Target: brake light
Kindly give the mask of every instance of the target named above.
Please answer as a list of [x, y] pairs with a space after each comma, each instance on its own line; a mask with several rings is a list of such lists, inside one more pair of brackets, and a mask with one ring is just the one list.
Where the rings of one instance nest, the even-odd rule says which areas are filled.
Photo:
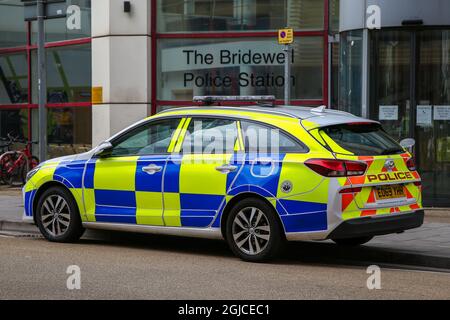
[[362, 191], [362, 187], [356, 187], [354, 188], [349, 188], [343, 189], [338, 193], [343, 194], [354, 193], [358, 193]]
[[409, 170], [411, 171], [415, 171], [417, 170], [415, 162], [413, 158], [409, 158], [411, 159], [407, 160], [406, 164]]
[[305, 161], [305, 165], [314, 171], [319, 174], [326, 177], [338, 177], [355, 176], [359, 176], [364, 174], [367, 168], [367, 164], [363, 162], [351, 161], [346, 160], [324, 159], [313, 159]]
[[417, 181], [413, 183], [415, 184], [414, 185], [418, 187], [421, 187], [422, 185], [421, 181]]

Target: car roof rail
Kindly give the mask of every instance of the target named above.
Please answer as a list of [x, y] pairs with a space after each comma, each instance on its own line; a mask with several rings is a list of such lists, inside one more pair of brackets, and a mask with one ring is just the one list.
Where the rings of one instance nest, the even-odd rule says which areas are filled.
[[254, 102], [259, 105], [268, 106], [269, 104], [273, 106], [275, 100], [276, 100], [275, 96], [271, 95], [257, 95], [253, 96], [193, 96], [193, 102], [202, 103], [206, 106], [210, 106], [216, 103], [220, 105], [221, 102]]

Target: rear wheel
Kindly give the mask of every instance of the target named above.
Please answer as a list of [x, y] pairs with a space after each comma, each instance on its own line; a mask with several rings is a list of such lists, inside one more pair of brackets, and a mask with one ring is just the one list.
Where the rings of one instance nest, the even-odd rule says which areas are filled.
[[364, 237], [351, 238], [337, 239], [332, 239], [332, 241], [339, 245], [346, 246], [358, 246], [366, 243], [372, 240], [373, 238], [373, 236], [368, 236]]
[[43, 193], [39, 199], [36, 210], [36, 222], [42, 234], [47, 240], [57, 242], [73, 242], [78, 240], [84, 232], [84, 228], [82, 227], [81, 218], [75, 200], [68, 190], [61, 187], [51, 187]]
[[261, 262], [269, 260], [275, 257], [280, 251], [284, 242], [284, 235], [276, 213], [274, 209], [262, 200], [252, 198], [241, 201], [232, 208], [226, 223], [226, 238], [229, 245], [234, 254], [245, 261], [256, 262]]

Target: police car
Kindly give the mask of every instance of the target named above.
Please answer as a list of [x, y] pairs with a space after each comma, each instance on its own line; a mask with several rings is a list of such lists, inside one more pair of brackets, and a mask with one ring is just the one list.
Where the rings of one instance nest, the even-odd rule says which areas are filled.
[[[421, 202], [421, 180], [408, 149], [414, 144], [408, 139], [399, 144], [386, 134], [378, 122], [357, 117], [348, 113], [328, 109], [266, 105], [235, 107], [212, 106], [190, 107], [166, 110], [135, 124], [110, 138], [89, 152], [46, 161], [30, 172], [24, 190], [24, 220], [35, 223], [47, 240], [58, 242], [78, 241], [85, 229], [101, 229], [221, 239], [225, 239], [234, 253], [245, 261], [263, 261], [274, 257], [286, 241], [331, 239], [339, 245], [361, 245], [378, 236], [416, 228], [423, 224], [424, 214]], [[197, 101], [209, 105], [226, 100], [246, 100], [245, 97], [197, 97]], [[274, 97], [246, 97], [261, 102]]]

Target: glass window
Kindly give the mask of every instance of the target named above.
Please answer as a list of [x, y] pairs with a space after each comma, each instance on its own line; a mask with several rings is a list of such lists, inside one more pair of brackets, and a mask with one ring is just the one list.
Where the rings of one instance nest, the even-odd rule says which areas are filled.
[[171, 119], [143, 125], [131, 131], [113, 142], [114, 147], [111, 154], [113, 156], [145, 155], [159, 154], [163, 154], [167, 153], [171, 140], [180, 120], [178, 119]]
[[193, 118], [188, 127], [182, 146], [182, 152], [190, 154], [217, 154], [234, 153], [237, 137], [237, 126], [236, 121], [227, 119], [207, 119]]
[[371, 79], [370, 83], [371, 87], [370, 97], [371, 101], [370, 117], [380, 121], [387, 132], [397, 140], [410, 137], [411, 83], [411, 60], [412, 56], [411, 45], [411, 33], [406, 30], [382, 30], [372, 33], [371, 45], [372, 51], [370, 70], [371, 74]]
[[[52, 158], [89, 151], [92, 146], [92, 112], [91, 108], [86, 107], [68, 107], [66, 108], [47, 108], [47, 115], [48, 150], [48, 158]], [[38, 109], [32, 109], [32, 136], [34, 141], [39, 141], [39, 134]], [[38, 147], [33, 145], [33, 152], [37, 155]]]
[[[329, 137], [342, 148], [348, 151], [348, 153], [360, 156], [366, 156], [389, 155], [403, 153], [404, 150], [398, 143], [385, 133], [379, 124], [364, 124], [360, 125], [352, 124], [341, 124], [320, 129], [319, 134], [324, 135], [324, 142]], [[339, 152], [339, 149], [334, 151]]]
[[246, 151], [252, 153], [268, 154], [289, 153], [303, 153], [308, 150], [298, 142], [281, 131], [281, 130], [262, 125], [252, 122], [242, 121], [242, 128], [244, 136], [244, 140]]
[[5, 138], [10, 134], [14, 137], [18, 137], [20, 139], [26, 139], [28, 136], [28, 109], [22, 109], [20, 110], [0, 110], [0, 137]]
[[[62, 47], [50, 48], [46, 49], [47, 65], [47, 95], [48, 103], [86, 102], [91, 102], [91, 44]], [[37, 54], [34, 50], [32, 54], [33, 82], [33, 102], [37, 102], [37, 68], [36, 63]]]
[[[91, 0], [66, 0], [67, 6], [67, 18], [50, 19], [45, 21], [45, 38], [46, 42], [69, 40], [80, 38], [91, 37]], [[32, 21], [32, 29], [31, 40], [33, 44], [37, 42], [37, 23]]]
[[363, 58], [362, 54], [363, 46], [363, 30], [356, 30], [347, 32], [341, 34], [340, 49], [340, 61], [339, 84], [339, 105], [340, 109], [359, 116], [361, 115], [362, 97], [362, 68]]
[[274, 30], [289, 26], [299, 30], [312, 30], [323, 29], [324, 11], [324, 0], [298, 0], [294, 1], [288, 0], [158, 0], [158, 32], [192, 32], [231, 31]]
[[[426, 206], [448, 206], [450, 202], [450, 120], [441, 117], [431, 120], [431, 113], [429, 121], [419, 121], [417, 115], [415, 130], [416, 145], [415, 149], [421, 176], [423, 180], [424, 201]], [[425, 109], [432, 113], [434, 107], [434, 116], [438, 115], [436, 110], [450, 105], [450, 30], [423, 30], [418, 32], [417, 37], [418, 52], [416, 89], [418, 107], [415, 111], [418, 116]]]
[[[164, 39], [158, 41], [158, 100], [181, 100], [190, 101], [194, 95], [275, 95], [279, 100], [284, 98], [284, 67], [285, 57], [281, 46], [273, 39], [266, 39]], [[323, 37], [303, 37], [295, 39], [291, 82], [293, 99], [322, 99], [323, 57]]]
[[24, 53], [4, 54], [0, 55], [0, 104], [5, 104], [28, 103], [28, 78], [27, 55], [25, 51]]
[[0, 47], [13, 47], [22, 46], [26, 45], [27, 41], [26, 23], [24, 20], [24, 12], [23, 3], [19, 0], [0, 0]]

